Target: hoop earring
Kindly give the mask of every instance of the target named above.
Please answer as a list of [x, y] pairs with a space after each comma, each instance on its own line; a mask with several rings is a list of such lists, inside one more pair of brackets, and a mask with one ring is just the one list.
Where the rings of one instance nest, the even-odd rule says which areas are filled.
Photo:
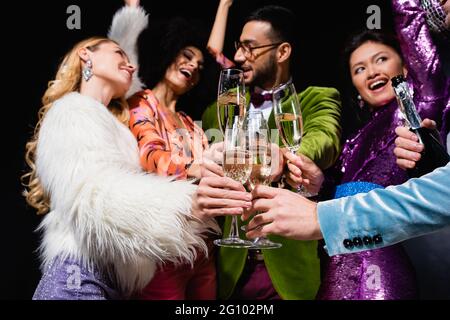
[[89, 58], [89, 60], [87, 60], [85, 65], [82, 71], [82, 74], [83, 78], [86, 82], [90, 80], [93, 75], [92, 68], [92, 62]]
[[358, 107], [359, 105], [360, 109], [363, 109], [365, 105], [365, 103], [361, 96], [361, 95], [358, 94], [357, 97], [358, 103]]

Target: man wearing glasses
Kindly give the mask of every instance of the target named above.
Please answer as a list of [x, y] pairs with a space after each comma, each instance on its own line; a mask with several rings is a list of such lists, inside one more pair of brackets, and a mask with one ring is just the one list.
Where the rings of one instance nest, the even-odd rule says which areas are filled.
[[[218, 276], [219, 299], [313, 299], [319, 286], [319, 264], [316, 241], [302, 242], [279, 237], [273, 240], [283, 243], [281, 248], [259, 252], [252, 250], [228, 248], [220, 248]], [[292, 81], [291, 72], [293, 64], [292, 53], [295, 48], [295, 15], [287, 9], [276, 6], [266, 6], [255, 11], [247, 19], [242, 31], [239, 41], [235, 43], [236, 52], [233, 60], [244, 72], [245, 83], [248, 88], [247, 98], [249, 111], [257, 109], [262, 111], [271, 129], [276, 128], [272, 107], [272, 89], [281, 84]], [[340, 152], [340, 121], [341, 105], [338, 91], [333, 88], [309, 87], [299, 94], [304, 126], [304, 136], [299, 152], [305, 157], [304, 161], [313, 161], [323, 170], [333, 165]], [[232, 2], [228, 0], [221, 0], [208, 45], [210, 51], [223, 66], [230, 67], [234, 65], [221, 54], [225, 32], [227, 11]], [[202, 118], [203, 129], [218, 128], [216, 104], [213, 104], [205, 111]], [[287, 174], [287, 182], [294, 186], [296, 182]], [[306, 178], [314, 179], [303, 170]], [[225, 225], [231, 223], [227, 216]]]

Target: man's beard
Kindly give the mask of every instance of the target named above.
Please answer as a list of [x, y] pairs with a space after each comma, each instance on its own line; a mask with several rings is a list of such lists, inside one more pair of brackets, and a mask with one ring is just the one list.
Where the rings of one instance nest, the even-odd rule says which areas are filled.
[[273, 89], [271, 88], [265, 88], [265, 85], [274, 83], [274, 78], [275, 80], [277, 67], [275, 60], [275, 56], [276, 55], [272, 54], [267, 63], [261, 67], [258, 71], [259, 72], [255, 72], [255, 76], [253, 80], [249, 85], [253, 87], [257, 86], [264, 89]]

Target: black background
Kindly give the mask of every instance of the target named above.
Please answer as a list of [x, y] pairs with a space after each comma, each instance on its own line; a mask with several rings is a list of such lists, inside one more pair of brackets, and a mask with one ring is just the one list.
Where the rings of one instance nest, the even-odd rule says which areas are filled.
[[[62, 56], [78, 41], [94, 35], [105, 35], [111, 22], [112, 16], [122, 5], [121, 0], [93, 0], [87, 1], [48, 0], [28, 2], [12, 2], [2, 9], [2, 78], [3, 137], [2, 150], [4, 181], [2, 197], [6, 204], [3, 208], [1, 222], [1, 261], [0, 299], [30, 299], [39, 280], [40, 274], [36, 251], [40, 237], [34, 231], [41, 218], [36, 216], [34, 210], [27, 207], [21, 193], [22, 189], [19, 179], [25, 168], [23, 157], [25, 144], [32, 132], [40, 106], [40, 99], [44, 92], [48, 81], [52, 79]], [[294, 75], [300, 90], [309, 85], [332, 86], [339, 87], [340, 53], [344, 41], [351, 31], [365, 27], [368, 16], [366, 9], [371, 4], [380, 5], [383, 29], [392, 29], [390, 1], [364, 0], [339, 1], [333, 0], [309, 1], [291, 1], [235, 0], [230, 11], [225, 50], [227, 57], [233, 57], [232, 42], [239, 37], [243, 19], [254, 9], [266, 4], [277, 4], [290, 8], [296, 13], [300, 45]], [[200, 19], [209, 31], [214, 19], [218, 0], [164, 1], [140, 1], [150, 14], [150, 19], [164, 19], [177, 15]], [[69, 16], [66, 12], [68, 6], [74, 4], [81, 7], [81, 30], [67, 30], [66, 21]], [[201, 110], [193, 110], [191, 114], [197, 119]]]

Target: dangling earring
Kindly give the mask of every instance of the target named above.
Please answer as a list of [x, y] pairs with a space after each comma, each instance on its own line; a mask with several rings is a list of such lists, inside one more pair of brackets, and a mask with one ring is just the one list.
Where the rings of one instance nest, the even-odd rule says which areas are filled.
[[361, 95], [358, 94], [357, 97], [358, 102], [358, 106], [362, 109], [364, 108], [365, 103], [362, 98]]
[[90, 80], [90, 79], [93, 75], [92, 68], [92, 62], [89, 58], [89, 60], [87, 60], [85, 65], [82, 71], [82, 75], [84, 79], [86, 82]]

